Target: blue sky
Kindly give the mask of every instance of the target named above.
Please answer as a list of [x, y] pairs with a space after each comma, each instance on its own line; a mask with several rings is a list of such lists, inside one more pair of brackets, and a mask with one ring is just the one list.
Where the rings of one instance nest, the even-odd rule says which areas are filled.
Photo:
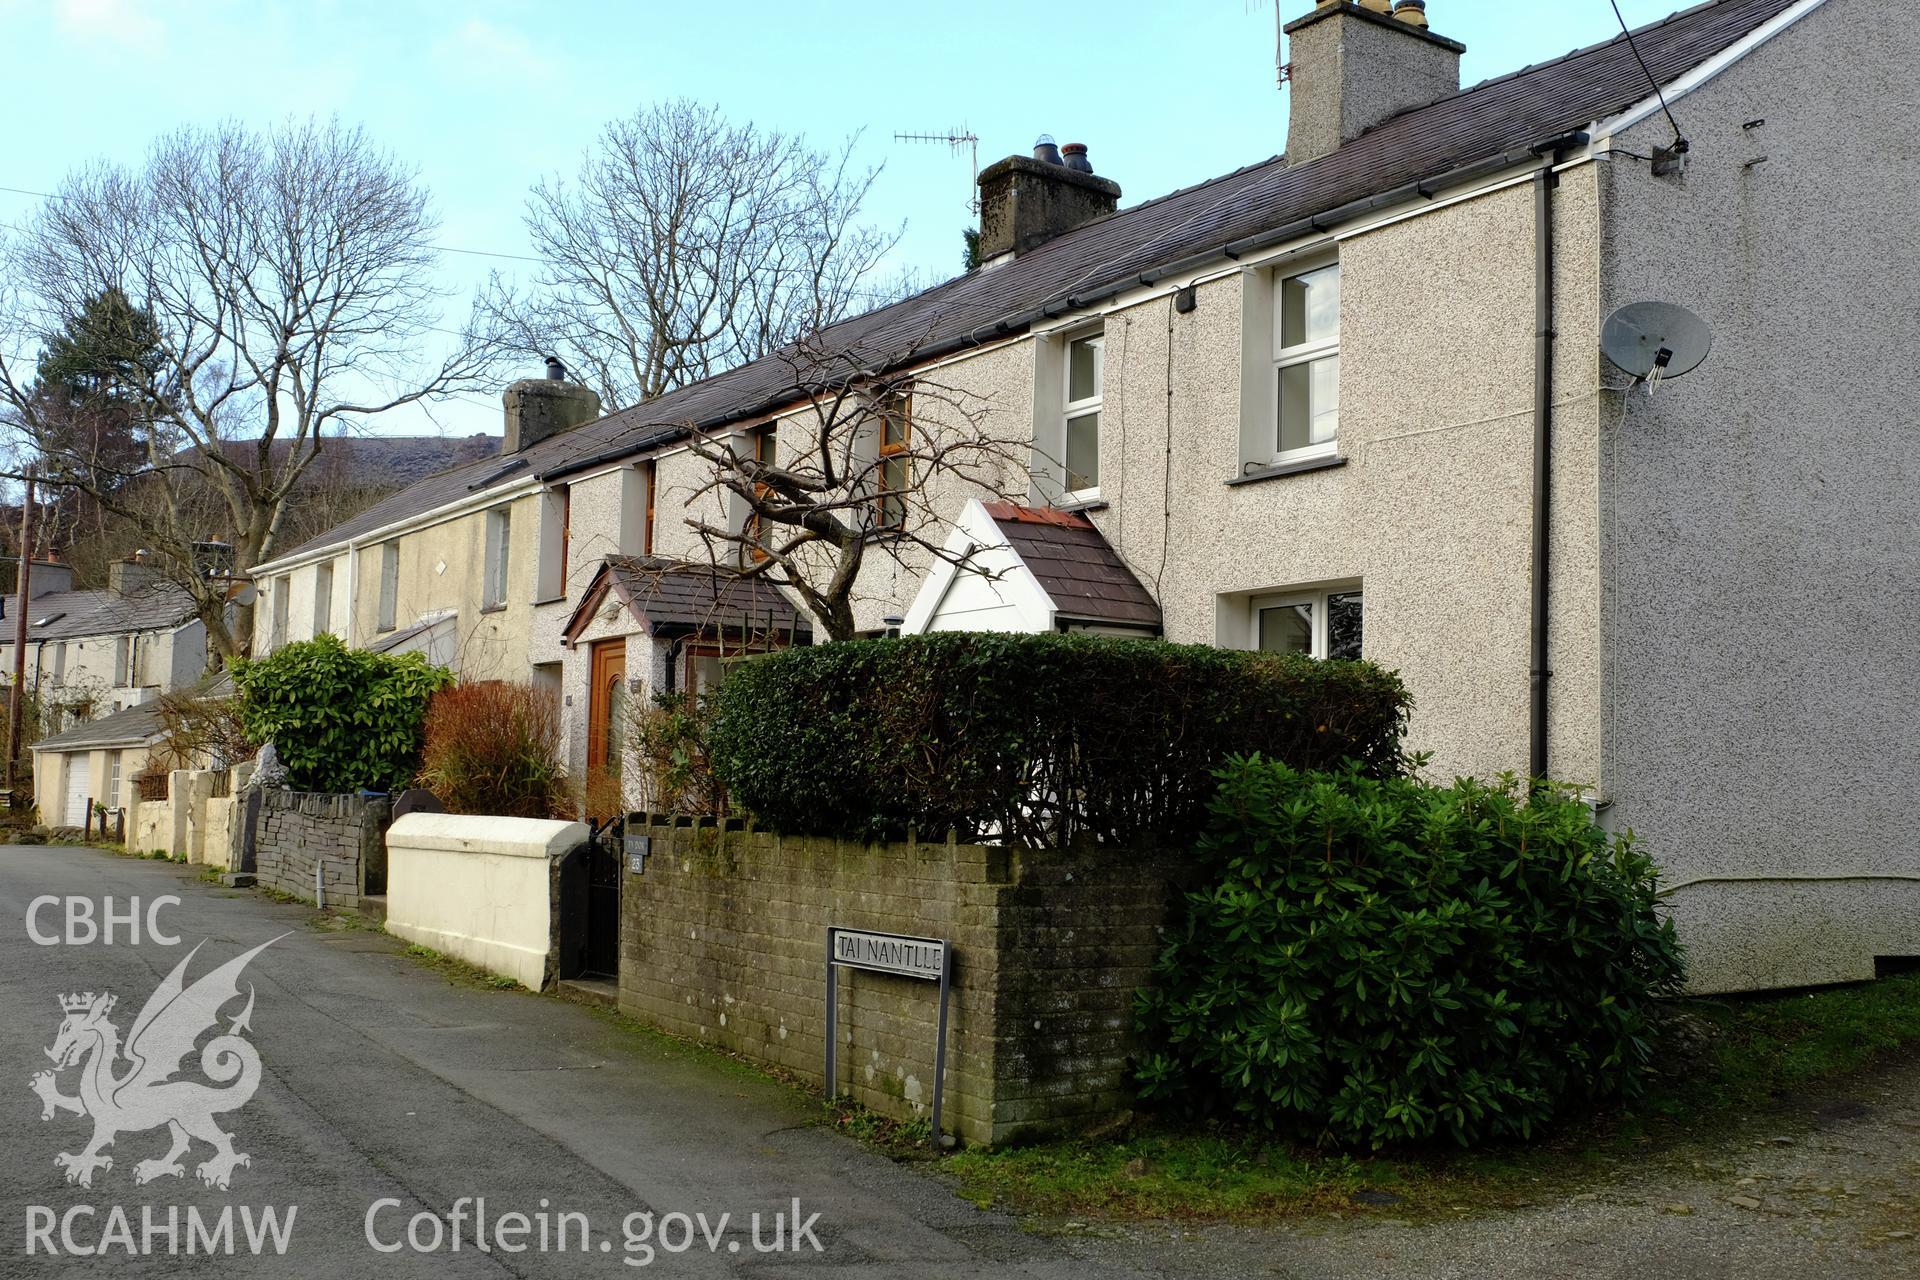
[[[894, 143], [894, 132], [970, 128], [980, 136], [981, 163], [1029, 149], [1037, 133], [1088, 144], [1095, 169], [1122, 184], [1128, 205], [1268, 157], [1284, 147], [1286, 96], [1274, 86], [1275, 13], [1272, 0], [922, 4], [738, 0], [704, 4], [586, 3], [269, 0], [0, 0], [0, 48], [10, 52], [0, 90], [8, 141], [0, 185], [46, 192], [73, 166], [98, 157], [135, 162], [155, 135], [178, 125], [235, 117], [256, 125], [313, 112], [359, 123], [418, 171], [433, 193], [445, 246], [515, 255], [528, 250], [520, 216], [525, 190], [541, 174], [572, 169], [603, 123], [650, 101], [683, 95], [717, 103], [732, 117], [833, 142], [859, 131], [859, 155], [884, 169], [870, 206], [874, 221], [907, 229], [894, 258], [932, 282], [956, 271], [970, 192], [968, 160], [940, 146]], [[1617, 28], [1608, 0], [1429, 0], [1433, 29], [1465, 42], [1463, 81], [1481, 80], [1610, 36]], [[442, 258], [446, 286], [467, 293], [491, 270], [530, 271], [530, 263], [451, 253]], [[498, 430], [496, 405], [456, 402], [433, 416], [450, 432]], [[1680, 7], [1676, 0], [1621, 0], [1629, 23], [1639, 25]], [[17, 223], [38, 203], [31, 197], [0, 191], [0, 224]], [[415, 416], [393, 416], [379, 430], [432, 429]], [[1280, 0], [1287, 19], [1310, 8], [1310, 0]]]

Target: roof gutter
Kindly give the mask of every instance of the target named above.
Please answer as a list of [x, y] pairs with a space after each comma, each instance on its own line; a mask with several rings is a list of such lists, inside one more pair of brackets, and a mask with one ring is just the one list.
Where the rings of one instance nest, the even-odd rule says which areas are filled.
[[538, 491], [538, 477], [529, 476], [511, 480], [467, 496], [311, 550], [287, 554], [284, 558], [260, 562], [245, 571], [249, 577], [271, 576], [323, 560], [335, 558], [345, 550], [382, 541], [407, 532], [495, 506], [504, 498], [519, 498]]
[[709, 429], [750, 414], [729, 414], [684, 426], [674, 427], [623, 445], [615, 446], [586, 457], [537, 473], [534, 479], [546, 483], [619, 462], [632, 456], [684, 440], [698, 430]]

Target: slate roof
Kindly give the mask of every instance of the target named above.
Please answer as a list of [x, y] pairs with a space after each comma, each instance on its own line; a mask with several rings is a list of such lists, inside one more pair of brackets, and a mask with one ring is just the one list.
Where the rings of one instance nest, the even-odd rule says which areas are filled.
[[[28, 599], [28, 642], [53, 641], [135, 631], [165, 630], [180, 626], [194, 616], [193, 600], [184, 588], [171, 584], [156, 582], [126, 596], [107, 590], [54, 591]], [[0, 644], [11, 644], [17, 601], [11, 593], [3, 598], [6, 622], [0, 624]]]
[[761, 578], [737, 578], [709, 565], [646, 557], [607, 556], [564, 631], [570, 641], [595, 611], [610, 587], [655, 637], [706, 633], [716, 629], [810, 634], [810, 625], [779, 588]]
[[[1293, 167], [1278, 156], [1091, 222], [993, 268], [978, 270], [830, 328], [819, 335], [819, 345], [865, 368], [879, 368], [1023, 331], [1037, 319], [1093, 304], [1132, 286], [1308, 231], [1314, 221], [1366, 202], [1395, 200], [1468, 165], [1519, 162], [1533, 145], [1608, 117], [1649, 96], [1647, 78], [1623, 36], [1481, 83], [1386, 120], [1324, 157]], [[712, 426], [769, 412], [796, 399], [794, 361], [776, 354], [606, 416], [523, 451], [529, 467], [513, 474], [555, 476], [588, 462], [646, 451], [681, 437], [688, 425]], [[1665, 84], [1725, 49], [1789, 7], [1795, 0], [1711, 0], [1633, 32], [1651, 76]], [[490, 459], [432, 477], [287, 554], [309, 552], [454, 501], [489, 483]]]
[[1044, 508], [1032, 508], [999, 501], [981, 504], [1052, 601], [1061, 619], [1160, 631], [1162, 615], [1158, 604], [1085, 514]]
[[164, 730], [158, 702], [148, 702], [76, 725], [32, 744], [33, 751], [64, 751], [147, 744], [157, 739]]

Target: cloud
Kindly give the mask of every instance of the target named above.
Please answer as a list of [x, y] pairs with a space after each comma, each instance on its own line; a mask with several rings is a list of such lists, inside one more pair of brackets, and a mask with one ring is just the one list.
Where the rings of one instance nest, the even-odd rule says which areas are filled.
[[63, 32], [80, 40], [105, 42], [135, 47], [152, 47], [165, 41], [166, 29], [141, 0], [56, 0], [54, 11], [57, 24]]

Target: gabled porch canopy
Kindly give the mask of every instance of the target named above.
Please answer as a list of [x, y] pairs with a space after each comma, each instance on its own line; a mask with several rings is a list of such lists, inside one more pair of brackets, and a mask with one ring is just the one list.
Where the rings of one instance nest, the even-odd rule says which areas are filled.
[[783, 592], [764, 579], [739, 577], [710, 565], [651, 557], [610, 556], [603, 560], [562, 632], [563, 644], [571, 648], [611, 599], [628, 611], [646, 635], [657, 638], [702, 637], [785, 637], [788, 642], [811, 642], [811, 625]]
[[1159, 635], [1162, 617], [1157, 601], [1084, 513], [971, 499], [961, 512], [938, 560], [928, 573], [905, 619], [905, 634], [952, 630], [1025, 632], [1090, 631], [1121, 635]]

